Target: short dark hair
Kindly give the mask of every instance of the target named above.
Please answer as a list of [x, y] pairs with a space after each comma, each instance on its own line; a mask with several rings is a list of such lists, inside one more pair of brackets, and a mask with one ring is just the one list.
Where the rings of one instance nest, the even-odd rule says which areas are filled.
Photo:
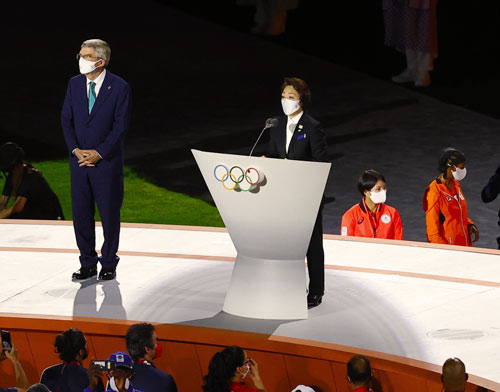
[[30, 386], [26, 391], [27, 392], [51, 392], [49, 388], [45, 385], [41, 383], [37, 383]]
[[81, 350], [86, 350], [86, 344], [87, 344], [85, 336], [83, 332], [75, 328], [71, 328], [66, 330], [60, 334], [56, 336], [54, 344], [56, 351], [59, 355], [60, 359], [66, 362], [74, 361]]
[[363, 174], [359, 177], [358, 182], [358, 189], [362, 196], [366, 190], [371, 190], [379, 180], [380, 180], [386, 183], [385, 177], [377, 171], [372, 169], [370, 169], [363, 172]]
[[306, 82], [301, 79], [294, 77], [285, 77], [281, 88], [281, 92], [288, 86], [292, 86], [299, 94], [303, 109], [309, 106], [311, 101], [311, 92]]
[[22, 163], [25, 156], [24, 150], [20, 146], [13, 142], [8, 142], [0, 146], [0, 170], [6, 172], [11, 170], [20, 163]]
[[446, 178], [447, 170], [451, 165], [457, 165], [466, 161], [465, 154], [461, 151], [455, 148], [451, 147], [447, 147], [440, 150], [438, 157], [438, 169], [440, 173], [444, 174], [444, 178]]
[[148, 347], [154, 350], [155, 346], [153, 339], [153, 333], [155, 329], [153, 325], [148, 323], [139, 323], [131, 326], [128, 330], [126, 334], [126, 346], [127, 350], [134, 361], [136, 361], [144, 357], [146, 353], [145, 347]]
[[356, 384], [368, 382], [371, 378], [372, 373], [370, 363], [368, 359], [363, 356], [359, 355], [351, 358], [347, 365], [347, 372], [349, 379], [352, 384]]

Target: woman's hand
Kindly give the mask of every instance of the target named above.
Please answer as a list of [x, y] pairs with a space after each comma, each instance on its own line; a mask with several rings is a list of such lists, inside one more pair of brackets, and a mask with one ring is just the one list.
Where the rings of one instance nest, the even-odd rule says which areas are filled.
[[260, 391], [266, 391], [265, 387], [261, 379], [259, 372], [258, 364], [253, 359], [249, 358], [250, 370], [250, 375], [254, 384], [255, 388], [259, 390]]
[[478, 241], [479, 237], [479, 231], [476, 225], [475, 224], [471, 224], [468, 226], [468, 230], [469, 236], [470, 238], [473, 243]]

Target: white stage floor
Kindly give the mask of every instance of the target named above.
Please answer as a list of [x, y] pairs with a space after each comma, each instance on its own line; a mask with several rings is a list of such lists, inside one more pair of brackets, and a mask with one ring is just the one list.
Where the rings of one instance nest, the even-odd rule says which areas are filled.
[[[71, 274], [79, 268], [78, 255], [71, 222], [32, 224], [25, 222], [5, 221], [0, 224], [0, 313], [20, 313], [46, 315], [96, 317], [196, 325], [263, 333], [339, 344], [406, 357], [440, 365], [449, 357], [455, 356], [463, 359], [470, 374], [500, 382], [498, 367], [500, 360], [500, 252], [493, 250], [462, 250], [457, 247], [436, 248], [420, 243], [387, 241], [382, 243], [329, 236], [325, 237], [326, 267], [326, 291], [322, 305], [309, 311], [309, 318], [305, 320], [256, 320], [237, 317], [222, 312], [226, 289], [229, 283], [236, 253], [228, 234], [224, 229], [196, 228], [153, 225], [123, 225], [117, 280], [103, 283], [91, 280], [78, 284], [71, 281]], [[98, 245], [102, 242], [101, 229], [97, 229]]]

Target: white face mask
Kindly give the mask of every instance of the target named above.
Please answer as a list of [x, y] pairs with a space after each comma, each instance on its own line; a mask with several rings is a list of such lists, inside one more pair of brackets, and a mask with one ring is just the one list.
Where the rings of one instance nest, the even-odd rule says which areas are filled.
[[286, 98], [282, 98], [281, 100], [282, 106], [284, 113], [288, 116], [294, 113], [298, 110], [300, 109], [300, 100], [293, 100]]
[[381, 190], [378, 192], [374, 192], [370, 191], [369, 196], [370, 194], [370, 199], [371, 199], [373, 203], [377, 204], [384, 203], [386, 200], [386, 190]]
[[456, 179], [454, 180], [460, 181], [464, 179], [466, 175], [467, 171], [466, 168], [460, 169], [462, 168], [456, 167], [456, 171], [452, 171], [453, 177]]
[[[115, 377], [111, 377], [109, 380], [109, 387], [114, 391], [120, 392], [119, 391], [118, 386], [117, 388], [114, 378]], [[128, 390], [130, 386], [130, 380], [127, 378], [125, 381], [125, 389]]]
[[81, 74], [87, 74], [93, 71], [97, 68], [96, 65], [100, 60], [94, 61], [96, 62], [89, 61], [85, 59], [82, 57], [80, 57], [79, 62], [79, 69]]
[[247, 363], [246, 367], [247, 367], [246, 371], [243, 373], [242, 374], [242, 378], [244, 379], [248, 374], [250, 370], [250, 364]]

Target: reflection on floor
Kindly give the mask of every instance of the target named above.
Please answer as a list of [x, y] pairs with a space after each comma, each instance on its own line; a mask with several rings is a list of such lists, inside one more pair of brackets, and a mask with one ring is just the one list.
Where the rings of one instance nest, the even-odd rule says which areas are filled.
[[[147, 225], [123, 225], [118, 275], [116, 281], [100, 282], [92, 279], [82, 283], [71, 282], [71, 273], [79, 267], [71, 221], [55, 225], [16, 223], [0, 224], [0, 277], [0, 312], [110, 318], [204, 326], [249, 331], [328, 342], [408, 357], [440, 365], [449, 356], [458, 356], [466, 363], [469, 373], [499, 382], [500, 378], [496, 367], [500, 356], [500, 314], [496, 311], [500, 298], [500, 265], [497, 250], [486, 253], [424, 247], [413, 243], [385, 244], [347, 240], [332, 236], [325, 239], [326, 265], [326, 292], [322, 305], [309, 311], [309, 318], [304, 320], [260, 320], [237, 317], [223, 312], [222, 308], [236, 253], [228, 234], [223, 230]], [[101, 230], [97, 230], [99, 246], [101, 241]]]

